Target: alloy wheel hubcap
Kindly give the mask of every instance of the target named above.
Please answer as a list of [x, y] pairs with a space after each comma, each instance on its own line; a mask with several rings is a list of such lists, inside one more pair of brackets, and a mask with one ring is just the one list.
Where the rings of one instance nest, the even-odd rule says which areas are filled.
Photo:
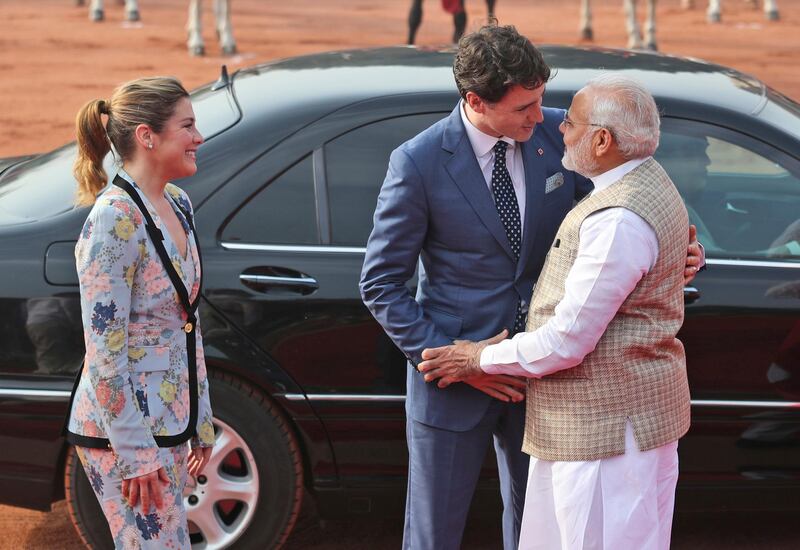
[[210, 550], [227, 548], [245, 532], [252, 521], [258, 500], [259, 488], [258, 470], [252, 453], [246, 442], [231, 426], [215, 418], [213, 422], [215, 431], [215, 445], [209, 463], [198, 478], [189, 477], [184, 493], [184, 504], [187, 511], [192, 550]]

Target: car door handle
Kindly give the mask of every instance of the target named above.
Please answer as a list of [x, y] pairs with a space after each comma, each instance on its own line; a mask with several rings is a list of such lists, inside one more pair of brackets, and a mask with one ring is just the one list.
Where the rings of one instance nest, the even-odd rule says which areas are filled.
[[260, 292], [267, 293], [273, 292], [278, 293], [295, 293], [303, 295], [311, 294], [319, 288], [318, 282], [311, 276], [285, 268], [273, 267], [261, 267], [257, 268], [251, 268], [241, 273], [239, 277], [241, 282], [250, 289]]
[[685, 286], [684, 289], [684, 304], [690, 304], [696, 302], [700, 297], [700, 291], [696, 288], [692, 286]]

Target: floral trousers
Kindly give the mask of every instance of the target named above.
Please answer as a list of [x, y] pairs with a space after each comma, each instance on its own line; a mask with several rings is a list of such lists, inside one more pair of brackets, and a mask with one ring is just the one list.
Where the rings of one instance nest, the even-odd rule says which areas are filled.
[[187, 481], [187, 464], [189, 444], [185, 443], [174, 447], [159, 449], [159, 460], [164, 466], [170, 482], [168, 486], [163, 486], [163, 505], [159, 511], [152, 503], [148, 512], [144, 514], [140, 502], [132, 509], [121, 494], [121, 478], [114, 454], [112, 450], [76, 447], [76, 451], [106, 517], [116, 549], [129, 550], [182, 549], [189, 550], [191, 546], [188, 530], [186, 511], [183, 504], [183, 490]]

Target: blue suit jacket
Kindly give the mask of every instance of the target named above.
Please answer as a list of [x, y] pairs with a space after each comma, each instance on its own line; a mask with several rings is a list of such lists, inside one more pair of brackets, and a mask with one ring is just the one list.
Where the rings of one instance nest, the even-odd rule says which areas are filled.
[[[413, 365], [408, 372], [406, 409], [408, 417], [431, 426], [457, 431], [472, 429], [484, 415], [491, 397], [465, 384], [455, 384], [445, 389], [426, 383], [413, 366], [420, 362], [422, 349], [450, 344], [455, 339], [482, 340], [512, 326], [518, 300], [530, 301], [533, 286], [561, 221], [576, 201], [592, 190], [590, 181], [561, 167], [564, 144], [558, 126], [563, 118], [563, 110], [543, 109], [544, 118], [529, 141], [521, 144], [525, 175], [526, 199], [524, 230], [519, 262], [515, 259], [489, 189], [479, 167], [459, 112], [460, 105], [448, 116], [393, 151], [375, 211], [373, 231], [369, 237], [360, 285], [363, 300], [380, 324]], [[418, 292], [415, 299], [405, 286], [420, 260]], [[563, 172], [563, 185], [545, 193], [547, 177]]]

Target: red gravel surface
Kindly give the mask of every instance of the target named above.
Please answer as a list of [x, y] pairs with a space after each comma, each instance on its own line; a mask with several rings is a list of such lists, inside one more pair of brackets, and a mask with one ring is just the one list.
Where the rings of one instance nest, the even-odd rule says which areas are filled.
[[[118, 83], [143, 75], [173, 74], [191, 88], [215, 79], [223, 62], [232, 69], [282, 57], [327, 50], [404, 43], [409, 0], [294, 0], [288, 1], [232, 0], [232, 20], [240, 54], [231, 58], [221, 58], [214, 36], [212, 16], [206, 12], [203, 22], [208, 54], [205, 58], [189, 58], [185, 47], [187, 0], [140, 0], [141, 23], [128, 23], [115, 0], [106, 1], [106, 20], [100, 24], [89, 21], [87, 8], [75, 6], [75, 0], [0, 0], [0, 157], [49, 150], [72, 139], [74, 114], [87, 99], [107, 97]], [[722, 24], [712, 25], [705, 22], [705, 2], [698, 0], [696, 9], [685, 11], [678, 0], [660, 0], [657, 11], [658, 41], [662, 52], [697, 57], [733, 67], [756, 76], [796, 100], [800, 98], [800, 1], [784, 0], [779, 3], [782, 19], [770, 23], [745, 0], [725, 0]], [[581, 43], [577, 36], [579, 0], [498, 0], [496, 14], [501, 23], [512, 23], [537, 43]], [[622, 48], [626, 44], [622, 0], [594, 0], [595, 44]], [[422, 45], [446, 44], [452, 35], [452, 18], [441, 9], [439, 0], [427, 0], [417, 42]], [[467, 0], [468, 28], [475, 28], [486, 19], [486, 6], [482, 0]]]

